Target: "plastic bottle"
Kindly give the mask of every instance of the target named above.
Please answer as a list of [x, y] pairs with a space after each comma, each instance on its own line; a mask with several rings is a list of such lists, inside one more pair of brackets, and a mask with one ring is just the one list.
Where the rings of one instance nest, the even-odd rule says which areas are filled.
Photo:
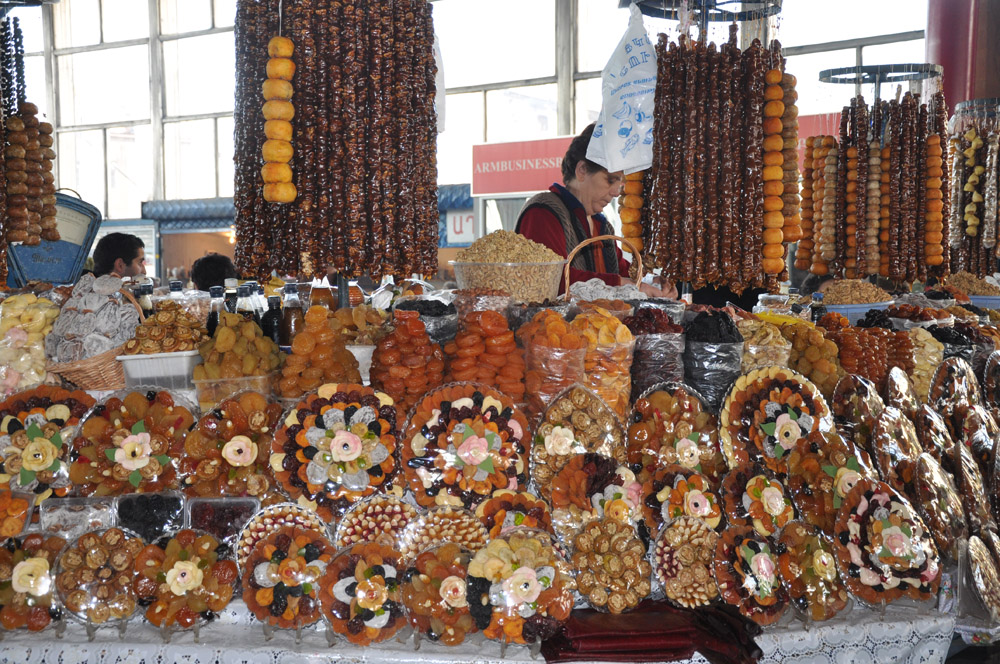
[[250, 287], [245, 284], [238, 287], [238, 295], [236, 307], [236, 313], [240, 315], [246, 320], [260, 324], [260, 317], [253, 305], [250, 293]]
[[183, 282], [179, 280], [171, 280], [169, 283], [169, 297], [172, 299], [178, 300], [183, 298]]
[[226, 310], [230, 313], [236, 313], [236, 307], [238, 296], [238, 280], [234, 278], [227, 278], [224, 282], [224, 287]]
[[278, 296], [271, 296], [267, 298], [268, 304], [268, 310], [261, 318], [261, 326], [264, 336], [273, 340], [275, 343], [280, 345], [280, 332], [282, 320], [281, 303], [281, 298]]
[[148, 318], [154, 314], [154, 306], [152, 300], [153, 287], [151, 283], [140, 285], [137, 289], [138, 301], [144, 317]]
[[286, 352], [290, 352], [291, 339], [304, 327], [304, 315], [302, 303], [298, 295], [297, 283], [287, 283], [283, 290], [284, 295], [282, 317], [279, 334], [279, 344], [283, 349], [288, 348]]
[[225, 292], [223, 286], [212, 286], [210, 289], [211, 302], [210, 303], [210, 310], [207, 322], [207, 330], [209, 336], [213, 336], [216, 329], [220, 321], [221, 314], [226, 312]]
[[811, 306], [811, 319], [813, 323], [817, 323], [827, 312], [827, 310], [823, 303], [824, 296], [822, 292], [817, 292], [812, 295], [813, 302]]
[[327, 281], [321, 281], [318, 285], [314, 285], [310, 294], [310, 306], [323, 306], [332, 311], [337, 310], [337, 301]]

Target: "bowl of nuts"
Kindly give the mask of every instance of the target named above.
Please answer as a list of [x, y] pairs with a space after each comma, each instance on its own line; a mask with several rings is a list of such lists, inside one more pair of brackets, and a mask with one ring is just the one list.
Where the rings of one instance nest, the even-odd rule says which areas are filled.
[[499, 288], [510, 293], [515, 302], [537, 302], [555, 298], [558, 294], [560, 281], [566, 261], [562, 260], [540, 262], [510, 262], [500, 263], [451, 261], [459, 289], [484, 288]]

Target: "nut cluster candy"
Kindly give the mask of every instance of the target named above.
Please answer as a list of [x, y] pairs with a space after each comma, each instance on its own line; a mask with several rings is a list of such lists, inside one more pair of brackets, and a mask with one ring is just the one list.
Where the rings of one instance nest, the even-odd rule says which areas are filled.
[[444, 346], [448, 366], [447, 381], [470, 381], [494, 387], [518, 402], [523, 401], [525, 393], [525, 364], [523, 354], [516, 346], [514, 332], [509, 330], [506, 318], [494, 310], [470, 312], [461, 319], [459, 331], [454, 340]]
[[128, 355], [177, 352], [194, 350], [208, 334], [199, 318], [187, 312], [175, 300], [163, 300], [158, 303], [156, 312], [135, 329], [135, 336], [124, 344], [123, 352]]
[[57, 561], [55, 581], [61, 600], [68, 610], [80, 618], [96, 625], [115, 620], [128, 620], [137, 608], [137, 603], [133, 585], [135, 574], [133, 563], [144, 547], [143, 541], [126, 533], [117, 527], [100, 531], [89, 532], [79, 537], [64, 550]]
[[613, 518], [604, 518], [587, 524], [573, 539], [572, 563], [577, 573], [577, 586], [579, 591], [593, 607], [616, 614], [636, 608], [641, 600], [649, 594], [651, 587], [650, 581], [651, 565], [645, 558], [645, 548], [632, 527]]
[[653, 552], [653, 561], [655, 577], [664, 590], [668, 601], [683, 608], [694, 608], [707, 605], [717, 598], [719, 593], [712, 571], [718, 534], [701, 519], [682, 515], [667, 524], [656, 539]]
[[406, 411], [415, 404], [418, 398], [427, 391], [441, 385], [444, 373], [444, 356], [440, 348], [430, 341], [424, 324], [416, 311], [395, 311], [393, 321], [393, 330], [376, 344], [371, 369], [371, 382], [373, 387], [385, 392], [394, 399], [400, 408]]
[[282, 398], [294, 398], [317, 388], [324, 382], [342, 382], [361, 383], [357, 359], [345, 346], [345, 339], [339, 332], [344, 328], [340, 319], [330, 317], [330, 311], [322, 306], [311, 306], [304, 316], [304, 329], [300, 330], [291, 341], [291, 355], [287, 356], [277, 388]]
[[631, 368], [634, 339], [632, 332], [615, 316], [609, 311], [600, 307], [596, 307], [591, 311], [579, 315], [569, 324], [583, 336], [587, 344], [584, 368], [586, 374], [588, 387], [606, 401], [620, 418], [624, 419], [628, 411], [631, 391]]

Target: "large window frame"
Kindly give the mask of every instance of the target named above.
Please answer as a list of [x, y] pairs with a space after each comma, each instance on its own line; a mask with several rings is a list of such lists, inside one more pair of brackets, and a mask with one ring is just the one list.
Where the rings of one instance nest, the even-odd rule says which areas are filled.
[[[45, 65], [49, 114], [57, 136], [63, 133], [90, 130], [102, 130], [105, 158], [108, 153], [108, 130], [121, 127], [150, 126], [151, 132], [152, 200], [161, 200], [165, 198], [166, 185], [164, 136], [166, 127], [173, 123], [197, 120], [212, 120], [215, 168], [214, 196], [232, 189], [221, 186], [219, 162], [219, 119], [234, 117], [233, 109], [205, 113], [173, 115], [167, 114], [164, 44], [190, 38], [234, 32], [234, 25], [217, 25], [216, 0], [208, 0], [211, 28], [175, 33], [164, 33], [161, 28], [160, 0], [134, 0], [148, 3], [149, 36], [142, 38], [104, 42], [103, 21], [99, 21], [101, 28], [101, 40], [98, 44], [56, 48], [54, 8], [51, 4], [42, 5], [42, 17]], [[82, 124], [65, 124], [61, 115], [58, 58], [62, 56], [119, 48], [128, 46], [146, 46], [149, 60], [149, 95], [150, 111], [148, 119]], [[101, 212], [107, 216], [110, 206], [109, 178], [105, 164], [104, 176], [104, 208]], [[135, 209], [134, 218], [141, 217], [141, 210]]]

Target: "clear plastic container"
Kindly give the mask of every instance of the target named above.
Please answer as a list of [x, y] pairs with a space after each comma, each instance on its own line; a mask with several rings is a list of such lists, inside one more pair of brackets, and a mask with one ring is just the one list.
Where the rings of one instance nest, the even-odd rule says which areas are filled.
[[116, 524], [115, 497], [90, 497], [88, 498], [51, 498], [43, 502], [39, 507], [39, 520], [42, 531], [48, 534], [55, 534], [71, 540], [88, 531], [110, 528]]
[[142, 385], [154, 385], [168, 389], [192, 389], [192, 369], [203, 361], [197, 350], [145, 355], [124, 355], [115, 357], [123, 366], [127, 388]]
[[199, 405], [202, 411], [210, 410], [227, 397], [245, 391], [254, 391], [270, 397], [273, 393], [274, 373], [263, 376], [249, 376], [240, 378], [193, 380], [194, 387], [196, 391]]
[[354, 355], [358, 362], [359, 367], [358, 369], [362, 380], [365, 385], [370, 384], [370, 372], [375, 345], [347, 345], [346, 348]]
[[853, 325], [863, 318], [868, 310], [885, 310], [895, 302], [887, 300], [886, 302], [865, 304], [849, 304], [839, 305], [827, 304], [825, 305], [828, 312], [838, 313], [848, 318], [849, 322]]
[[450, 261], [454, 270], [459, 289], [478, 288], [503, 289], [510, 293], [514, 300], [520, 302], [540, 302], [557, 296], [566, 261], [540, 262], [496, 263]]
[[226, 497], [222, 498], [191, 498], [186, 501], [185, 510], [185, 526], [203, 531], [228, 544], [232, 544], [241, 531], [260, 508], [260, 500], [252, 497]]

